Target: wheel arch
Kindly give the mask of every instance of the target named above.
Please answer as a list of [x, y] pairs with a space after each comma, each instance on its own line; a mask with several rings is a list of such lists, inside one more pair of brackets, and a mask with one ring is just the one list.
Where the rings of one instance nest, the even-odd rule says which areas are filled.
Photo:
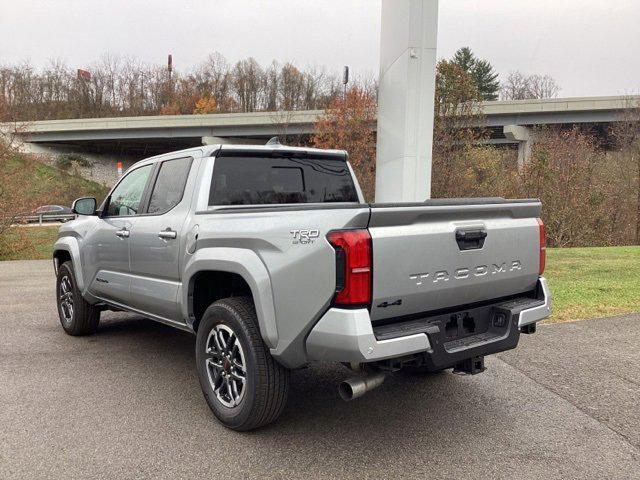
[[183, 315], [191, 327], [196, 331], [204, 310], [214, 301], [231, 296], [249, 295], [253, 299], [261, 335], [268, 348], [276, 348], [278, 337], [270, 277], [264, 264], [257, 254], [251, 250], [232, 248], [213, 248], [200, 250], [188, 260], [183, 278], [182, 301]]
[[72, 237], [62, 237], [56, 241], [53, 247], [52, 259], [54, 266], [54, 270], [56, 274], [60, 265], [67, 261], [71, 261], [74, 267], [74, 275], [78, 288], [82, 293], [85, 289], [85, 285], [81, 266], [79, 246], [76, 239]]

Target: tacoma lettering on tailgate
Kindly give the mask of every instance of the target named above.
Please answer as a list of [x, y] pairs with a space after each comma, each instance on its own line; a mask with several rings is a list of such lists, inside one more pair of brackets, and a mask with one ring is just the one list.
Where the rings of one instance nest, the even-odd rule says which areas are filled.
[[454, 270], [452, 275], [448, 270], [441, 270], [433, 272], [416, 273], [409, 276], [409, 279], [419, 286], [428, 281], [434, 283], [443, 282], [447, 282], [452, 279], [461, 280], [474, 277], [482, 277], [486, 275], [493, 275], [502, 274], [510, 272], [522, 270], [522, 263], [518, 260], [514, 260], [510, 262], [503, 262], [499, 264], [493, 263], [490, 265], [480, 265], [473, 267], [460, 267]]

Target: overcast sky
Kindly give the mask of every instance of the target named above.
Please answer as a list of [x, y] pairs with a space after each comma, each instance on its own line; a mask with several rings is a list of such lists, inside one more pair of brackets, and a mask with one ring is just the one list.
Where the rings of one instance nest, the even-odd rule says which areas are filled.
[[[51, 58], [64, 59], [72, 68], [88, 66], [105, 52], [134, 56], [148, 63], [165, 63], [167, 53], [173, 53], [175, 67], [182, 70], [204, 59], [209, 52], [219, 51], [231, 62], [251, 55], [266, 66], [272, 59], [295, 62], [298, 66], [315, 65], [338, 71], [343, 64], [364, 75], [377, 75], [379, 63], [380, 0], [9, 0], [0, 0], [0, 65], [27, 60], [38, 67]], [[562, 86], [561, 96], [640, 94], [640, 0], [440, 0], [438, 57], [450, 57], [458, 47], [469, 46], [477, 55], [489, 59], [502, 75], [516, 69], [528, 73], [548, 73]]]

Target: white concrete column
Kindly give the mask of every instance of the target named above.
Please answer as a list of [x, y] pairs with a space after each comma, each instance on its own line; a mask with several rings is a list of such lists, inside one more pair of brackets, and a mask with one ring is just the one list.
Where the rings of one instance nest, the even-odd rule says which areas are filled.
[[381, 64], [378, 100], [376, 194], [376, 202], [422, 201], [430, 197], [434, 110], [438, 7], [438, 0], [382, 0], [381, 52], [380, 56]]
[[502, 128], [506, 139], [517, 142], [518, 146], [518, 170], [521, 170], [526, 163], [530, 160], [532, 153], [533, 139], [533, 135], [530, 129], [524, 126], [514, 125], [506, 125]]

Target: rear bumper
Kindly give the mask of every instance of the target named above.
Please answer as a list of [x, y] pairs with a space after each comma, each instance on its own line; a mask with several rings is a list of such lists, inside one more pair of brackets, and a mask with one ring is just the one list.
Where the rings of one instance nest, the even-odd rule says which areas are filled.
[[521, 311], [519, 317], [518, 325], [520, 327], [538, 322], [550, 316], [552, 309], [552, 299], [546, 278], [540, 276], [538, 284], [539, 296], [543, 301], [544, 304]]
[[419, 333], [386, 340], [378, 340], [374, 334], [368, 310], [366, 309], [348, 310], [332, 308], [323, 316], [310, 333], [306, 342], [308, 360], [364, 363], [397, 357], [426, 351], [430, 349], [430, 343], [426, 333]]
[[[419, 354], [430, 368], [436, 370], [450, 367], [463, 360], [477, 356], [490, 354], [514, 348], [519, 341], [520, 327], [534, 323], [548, 317], [551, 311], [551, 300], [546, 279], [541, 277], [537, 289], [537, 298], [526, 297], [514, 299], [459, 312], [450, 312], [434, 316], [393, 323], [374, 328], [367, 309], [348, 310], [332, 308], [318, 322], [307, 337], [306, 344], [308, 360], [366, 363]], [[469, 317], [479, 333], [464, 333], [464, 328], [468, 328]], [[452, 332], [453, 324], [459, 335]]]

